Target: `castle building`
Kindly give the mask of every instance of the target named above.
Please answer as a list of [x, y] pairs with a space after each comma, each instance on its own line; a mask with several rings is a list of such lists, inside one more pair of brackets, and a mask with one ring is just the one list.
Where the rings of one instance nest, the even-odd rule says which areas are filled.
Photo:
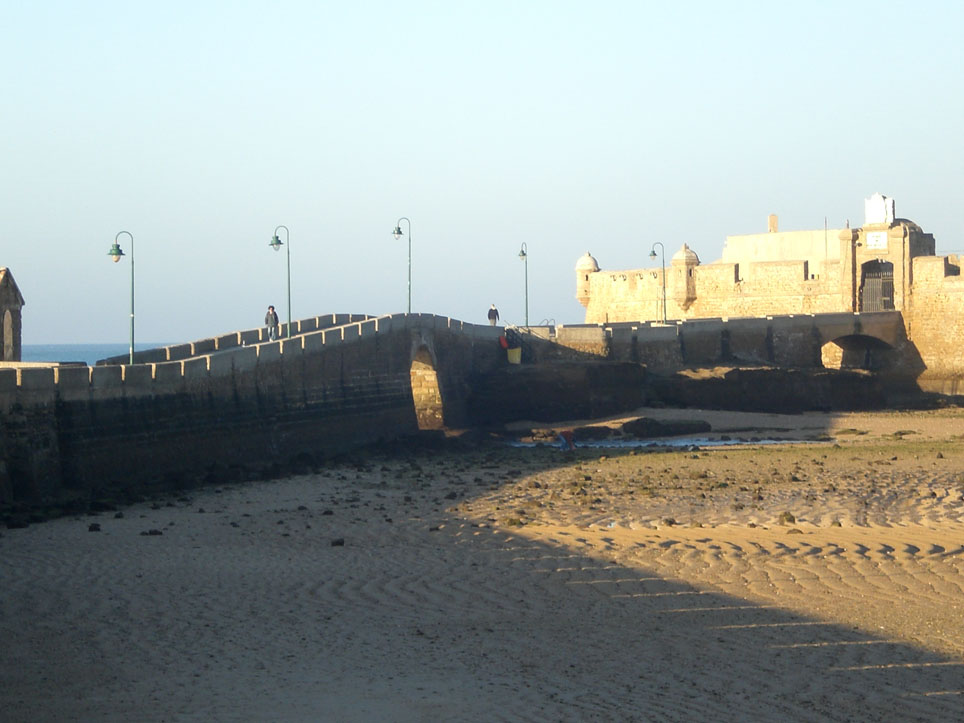
[[673, 256], [667, 268], [602, 271], [588, 252], [577, 262], [577, 299], [586, 309], [585, 323], [601, 323], [731, 317], [757, 317], [769, 315], [903, 310], [909, 305], [913, 289], [914, 258], [935, 256], [935, 239], [912, 221], [895, 217], [895, 200], [876, 194], [865, 201], [865, 223], [861, 228], [823, 229], [807, 231], [779, 231], [777, 217], [770, 215], [766, 233], [728, 236], [720, 260], [705, 265], [685, 243]]
[[[591, 325], [630, 322], [659, 326], [664, 318], [670, 326], [689, 319], [730, 319], [840, 313], [899, 312], [904, 329], [903, 360], [917, 359], [911, 363], [920, 389], [948, 394], [964, 394], [964, 282], [959, 255], [935, 256], [935, 238], [912, 221], [896, 217], [894, 200], [877, 193], [865, 201], [865, 219], [862, 227], [780, 232], [776, 216], [770, 216], [766, 233], [727, 237], [721, 260], [703, 265], [696, 254], [684, 243], [665, 268], [618, 271], [600, 270], [597, 261], [588, 253], [577, 262], [577, 299], [586, 309], [585, 322]], [[842, 346], [831, 342], [820, 351], [823, 366], [843, 365]]]
[[0, 267], [0, 362], [19, 362], [21, 358], [21, 335], [22, 331], [21, 310], [25, 302], [9, 269], [4, 267]]

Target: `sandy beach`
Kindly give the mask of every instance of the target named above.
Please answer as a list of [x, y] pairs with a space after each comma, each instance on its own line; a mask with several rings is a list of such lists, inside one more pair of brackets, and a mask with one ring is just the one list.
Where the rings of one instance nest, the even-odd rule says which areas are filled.
[[[964, 409], [921, 412], [779, 415], [644, 408], [633, 415], [657, 419], [704, 419], [713, 427], [705, 442], [683, 447], [515, 447], [496, 440], [352, 456], [309, 475], [196, 490], [122, 509], [0, 530], [0, 720], [569, 721], [655, 720], [944, 721], [964, 720]], [[518, 424], [516, 434], [545, 425]]]

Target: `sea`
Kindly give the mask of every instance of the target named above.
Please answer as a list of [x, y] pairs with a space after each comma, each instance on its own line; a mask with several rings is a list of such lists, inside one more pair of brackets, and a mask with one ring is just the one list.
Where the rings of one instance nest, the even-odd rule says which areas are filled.
[[[92, 365], [100, 360], [129, 353], [130, 345], [123, 343], [103, 343], [99, 344], [23, 344], [21, 350], [21, 362], [80, 362]], [[134, 351], [139, 351], [168, 345], [167, 343], [147, 344], [136, 343]]]

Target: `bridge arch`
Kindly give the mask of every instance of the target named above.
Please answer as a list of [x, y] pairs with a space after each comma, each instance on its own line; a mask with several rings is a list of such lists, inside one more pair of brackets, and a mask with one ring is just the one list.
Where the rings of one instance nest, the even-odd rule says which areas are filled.
[[443, 402], [440, 386], [438, 380], [437, 367], [433, 349], [425, 341], [420, 341], [414, 346], [410, 370], [410, 378], [413, 401], [419, 430], [440, 429], [444, 428]]
[[863, 334], [849, 334], [838, 337], [823, 344], [821, 348], [821, 363], [825, 368], [834, 369], [860, 369], [870, 371], [879, 371], [886, 370], [894, 364], [894, 347], [877, 337]]

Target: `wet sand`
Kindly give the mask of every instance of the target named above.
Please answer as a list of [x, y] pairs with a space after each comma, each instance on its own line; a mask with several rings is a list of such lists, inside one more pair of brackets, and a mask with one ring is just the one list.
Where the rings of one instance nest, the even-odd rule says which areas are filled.
[[383, 456], [359, 456], [311, 475], [208, 489], [111, 512], [3, 530], [0, 539], [1, 718], [5, 720], [902, 720], [960, 720], [964, 713], [964, 411], [791, 416], [648, 409], [638, 413], [655, 419], [706, 418], [717, 437], [807, 439], [807, 443], [690, 449], [513, 448], [494, 442]]

